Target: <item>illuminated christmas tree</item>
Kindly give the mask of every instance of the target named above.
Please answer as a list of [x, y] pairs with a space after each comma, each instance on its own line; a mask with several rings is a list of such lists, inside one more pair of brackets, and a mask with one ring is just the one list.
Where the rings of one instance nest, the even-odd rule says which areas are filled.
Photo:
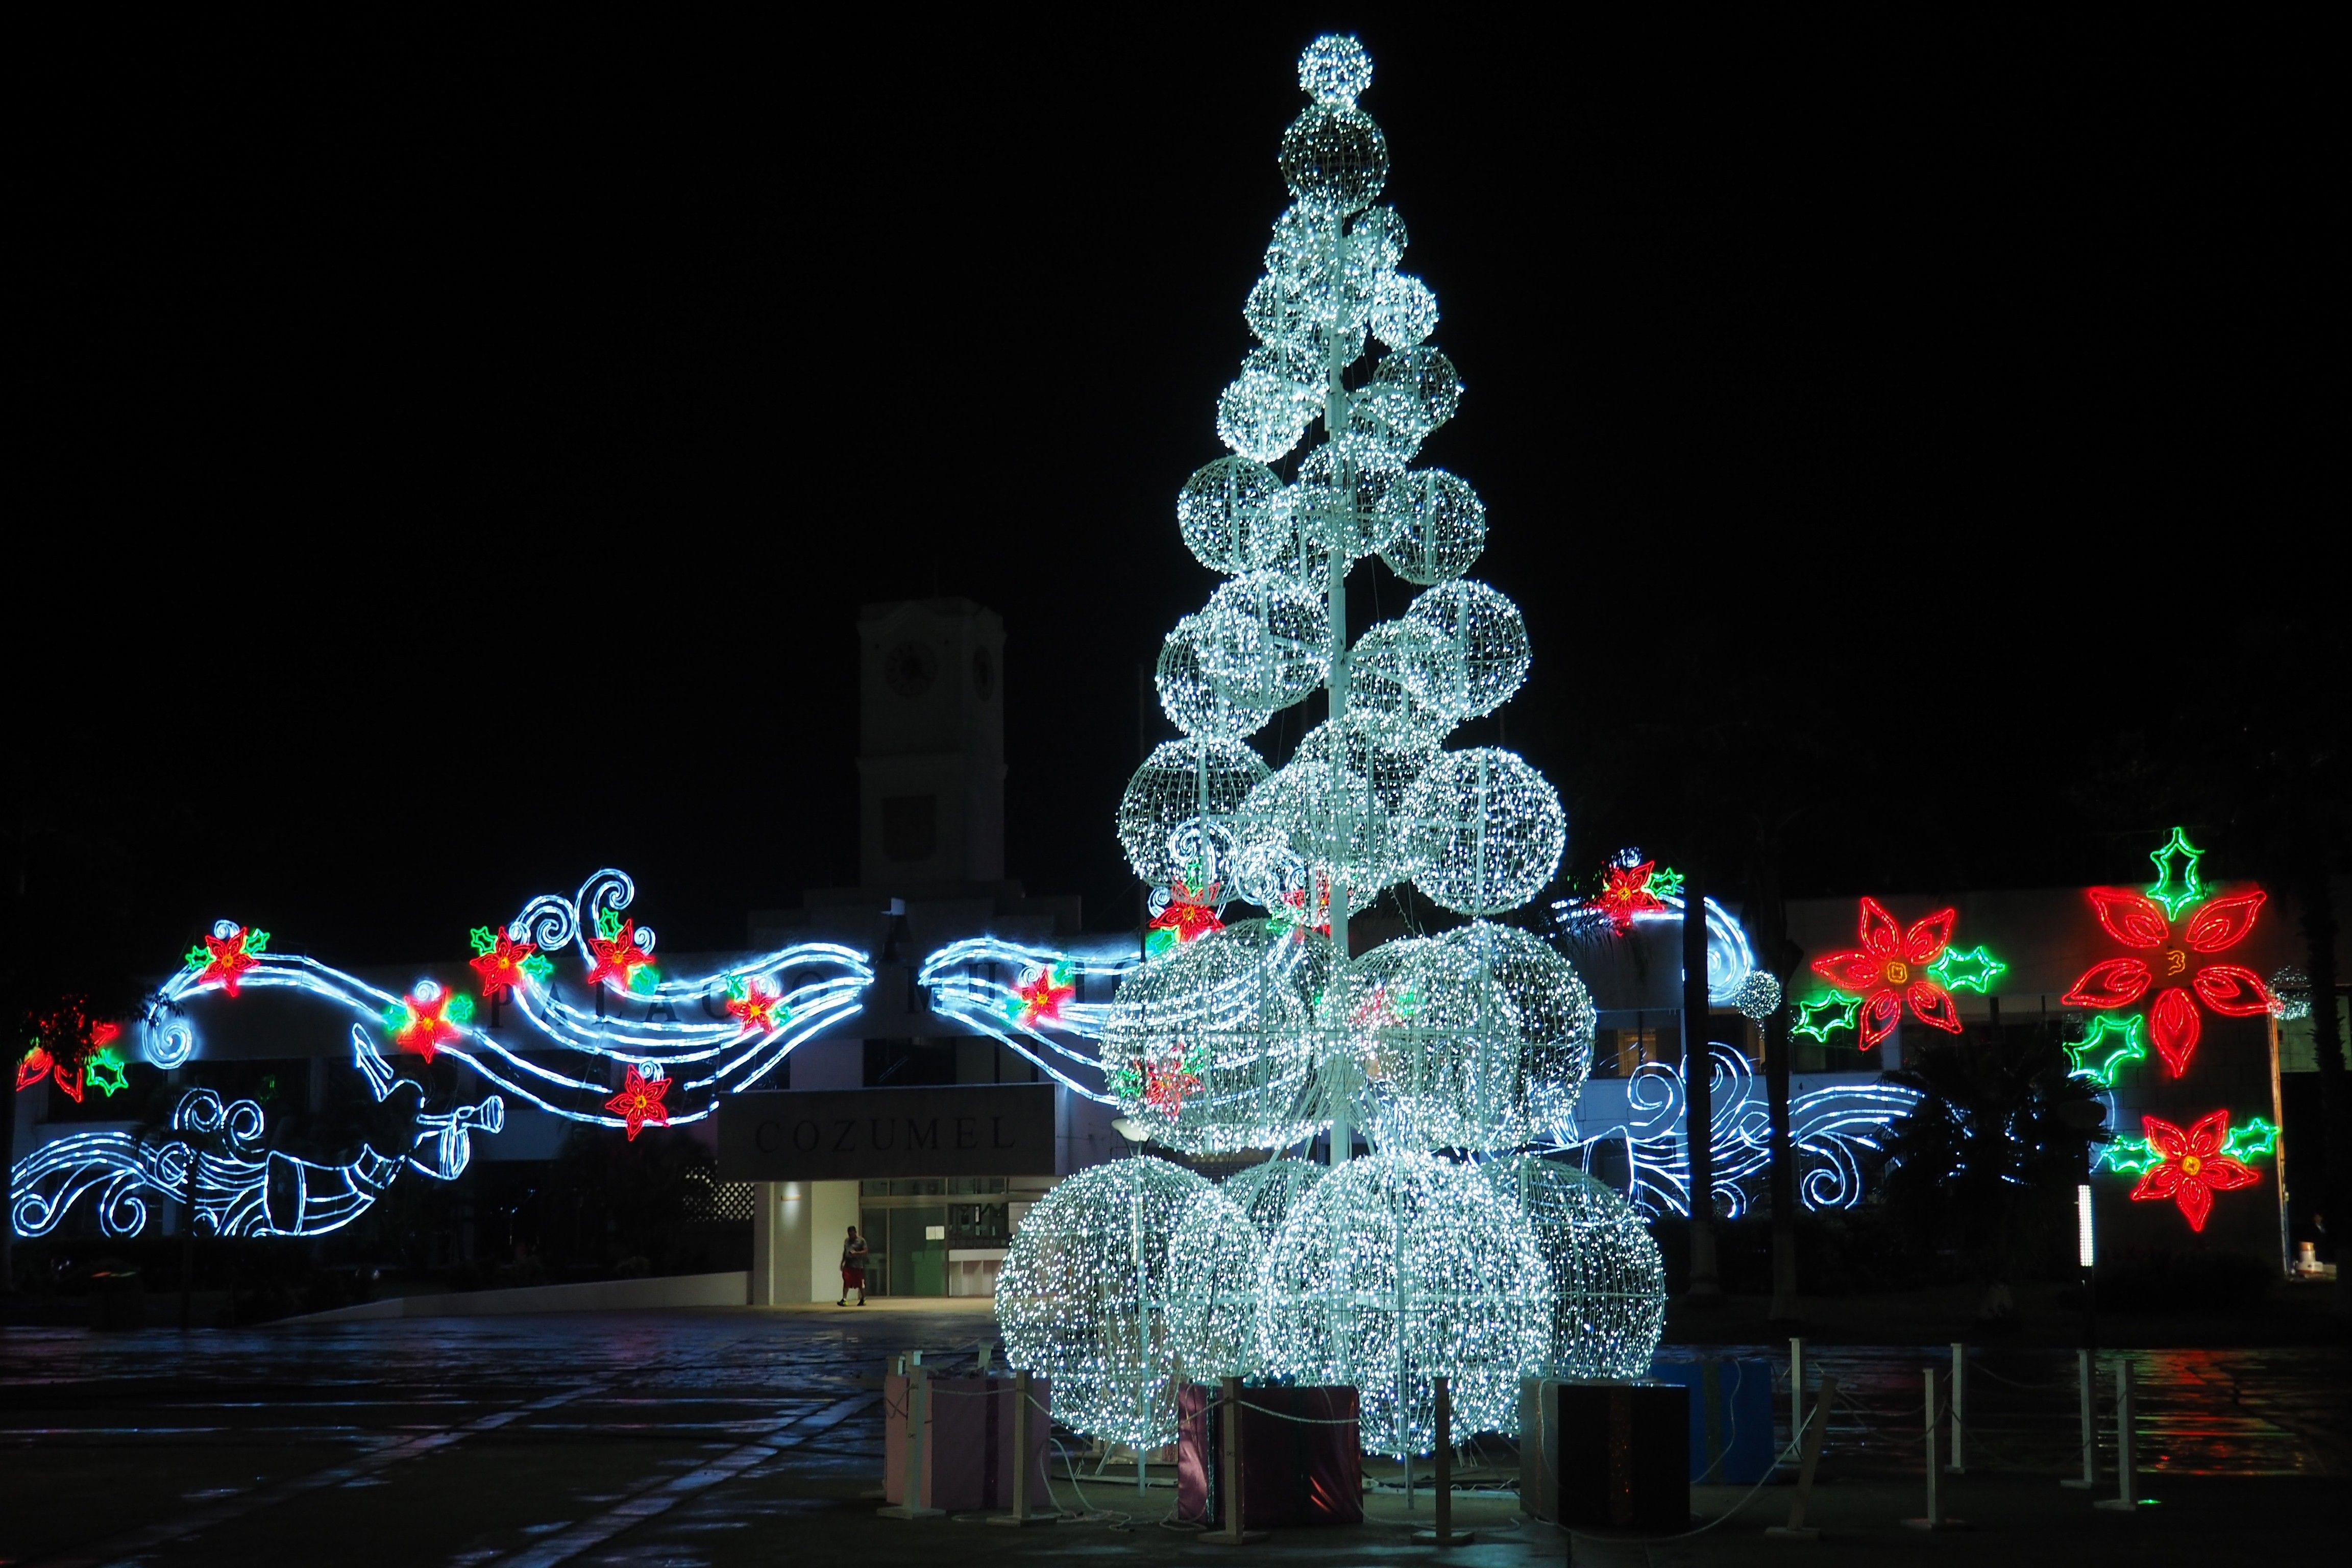
[[[1405, 229], [1393, 209], [1375, 205], [1389, 173], [1381, 130], [1358, 106], [1371, 62], [1350, 37], [1318, 38], [1298, 62], [1308, 104], [1282, 137], [1279, 162], [1294, 204], [1276, 221], [1244, 315], [1257, 343], [1217, 403], [1216, 431], [1230, 453], [1198, 469], [1180, 489], [1177, 521], [1202, 564], [1226, 578], [1167, 636], [1156, 668], [1160, 698], [1181, 732], [1134, 773], [1117, 814], [1123, 849], [1153, 889], [1151, 957], [1121, 984], [1098, 1042], [1108, 1090], [1147, 1140], [1189, 1154], [1301, 1145], [1328, 1128], [1334, 1168], [1320, 1181], [1260, 1174], [1238, 1183], [1234, 1203], [1144, 1203], [1148, 1183], [1092, 1184], [1072, 1194], [1055, 1233], [1128, 1237], [1097, 1268], [1048, 1269], [1039, 1243], [1017, 1236], [998, 1299], [1010, 1345], [1119, 1416], [1125, 1441], [1165, 1440], [1154, 1382], [1176, 1372], [1179, 1343], [1228, 1347], [1216, 1366], [1186, 1363], [1191, 1375], [1243, 1371], [1351, 1384], [1363, 1392], [1364, 1443], [1393, 1455], [1427, 1449], [1434, 1432], [1431, 1378], [1450, 1375], [1458, 1430], [1515, 1429], [1519, 1376], [1552, 1364], [1646, 1367], [1663, 1297], [1656, 1249], [1622, 1202], [1596, 1185], [1566, 1186], [1528, 1172], [1505, 1181], [1459, 1159], [1572, 1139], [1574, 1105], [1589, 1072], [1594, 1020], [1590, 997], [1549, 945], [1486, 918], [1519, 908], [1553, 879], [1564, 846], [1565, 820], [1553, 786], [1518, 755], [1495, 747], [1445, 748], [1459, 725], [1496, 711], [1526, 679], [1529, 639], [1517, 607], [1465, 574], [1477, 562], [1486, 532], [1485, 510], [1462, 478], [1415, 461], [1428, 437], [1457, 411], [1464, 386], [1445, 355], [1428, 342], [1439, 319], [1434, 297], [1401, 268]], [[1348, 922], [1382, 894], [1408, 883], [1441, 908], [1472, 918], [1457, 930], [1386, 943], [1351, 959]], [[1234, 1279], [1234, 1248], [1256, 1246], [1255, 1364], [1233, 1364], [1230, 1342], [1189, 1321], [1226, 1321], [1219, 1291], [1136, 1283]], [[1383, 569], [1418, 592], [1402, 615], [1347, 637], [1350, 578]], [[1275, 767], [1252, 745], [1277, 712], [1324, 695], [1324, 719]], [[1351, 1161], [1360, 1128], [1375, 1152]]]

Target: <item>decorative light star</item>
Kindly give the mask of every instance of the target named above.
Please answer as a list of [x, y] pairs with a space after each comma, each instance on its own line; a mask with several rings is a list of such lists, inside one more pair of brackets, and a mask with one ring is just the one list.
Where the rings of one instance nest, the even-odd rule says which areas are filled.
[[461, 993], [446, 993], [434, 981], [421, 981], [404, 1000], [384, 1009], [383, 1020], [399, 1048], [418, 1051], [429, 1065], [441, 1046], [462, 1037], [461, 1026], [473, 1017], [473, 1000]]
[[2147, 889], [2149, 899], [2164, 905], [2168, 918], [2178, 919], [2182, 910], [2205, 897], [2198, 865], [2203, 852], [2186, 840], [2184, 828], [2175, 826], [2167, 843], [2148, 856], [2158, 870], [2158, 879]]
[[1860, 949], [1833, 953], [1813, 961], [1812, 969], [1841, 989], [1859, 994], [1862, 1005], [1859, 1026], [1863, 1049], [1872, 1048], [1892, 1032], [1907, 1004], [1918, 1021], [1954, 1035], [1962, 1029], [1951, 993], [1930, 976], [1930, 968], [1944, 955], [1958, 912], [1950, 907], [1932, 913], [1905, 930], [1875, 899], [1861, 899], [1859, 926]]
[[724, 1005], [727, 1014], [737, 1019], [743, 1034], [771, 1030], [789, 1022], [793, 1015], [791, 1008], [781, 1005], [779, 994], [766, 992], [756, 980], [733, 977], [727, 982], [728, 998]]
[[1858, 1028], [1858, 1016], [1862, 1004], [1859, 997], [1832, 994], [1797, 1004], [1790, 1034], [1807, 1036], [1824, 1043], [1838, 1030]]
[[1018, 1026], [1032, 1028], [1042, 1023], [1062, 1023], [1062, 1008], [1075, 997], [1076, 987], [1071, 964], [1065, 963], [1048, 966], [1041, 966], [1028, 973], [1016, 987], [1014, 1001], [1008, 1005], [1008, 1014]]
[[2266, 895], [2260, 890], [2210, 899], [2191, 916], [2177, 937], [2172, 930], [2172, 920], [2158, 899], [2125, 888], [2089, 889], [2088, 897], [2103, 927], [2117, 942], [2148, 955], [2107, 959], [2091, 966], [2062, 999], [2063, 1005], [2105, 1011], [2132, 1006], [2155, 989], [2158, 993], [2147, 1015], [2149, 1033], [2171, 1077], [2185, 1073], [2202, 1033], [2198, 1002], [2221, 1016], [2252, 1016], [2269, 1013], [2276, 1003], [2260, 977], [2244, 965], [2222, 963], [2196, 963], [2196, 958], [2235, 948], [2252, 931]]
[[551, 963], [540, 952], [536, 943], [514, 937], [507, 929], [474, 928], [469, 939], [476, 956], [468, 963], [481, 978], [481, 994], [485, 997], [500, 996], [530, 981], [543, 981], [552, 969]]
[[657, 983], [657, 972], [652, 966], [652, 956], [638, 944], [634, 919], [622, 921], [608, 910], [599, 920], [600, 935], [587, 939], [593, 960], [587, 978], [590, 984], [614, 983], [623, 992], [650, 993]]
[[186, 956], [185, 968], [198, 972], [194, 984], [199, 987], [219, 984], [232, 999], [238, 994], [241, 977], [258, 963], [258, 955], [266, 951], [270, 933], [222, 920]]
[[2143, 1021], [2137, 1015], [2124, 1019], [2103, 1014], [2092, 1019], [2084, 1040], [2064, 1047], [2073, 1062], [2072, 1076], [2093, 1081], [2106, 1089], [2114, 1089], [2116, 1076], [2126, 1062], [2146, 1059]]
[[646, 1124], [667, 1126], [669, 1115], [662, 1100], [672, 1081], [665, 1077], [646, 1078], [636, 1066], [628, 1067], [624, 1088], [605, 1103], [605, 1110], [624, 1120], [628, 1141], [633, 1142]]
[[2175, 1200], [2194, 1232], [2201, 1232], [2210, 1211], [2213, 1193], [2244, 1188], [2258, 1184], [2260, 1176], [2242, 1161], [2223, 1151], [2230, 1135], [2228, 1110], [2220, 1109], [2203, 1117], [2186, 1131], [2152, 1115], [2142, 1117], [2147, 1142], [2161, 1161], [2146, 1170], [2129, 1195], [2134, 1201]]
[[1990, 949], [1980, 946], [1971, 950], [1952, 949], [1940, 960], [1930, 967], [1928, 973], [1940, 984], [1951, 990], [1969, 990], [1979, 994], [1987, 994], [1991, 984], [2009, 966], [1990, 954]]

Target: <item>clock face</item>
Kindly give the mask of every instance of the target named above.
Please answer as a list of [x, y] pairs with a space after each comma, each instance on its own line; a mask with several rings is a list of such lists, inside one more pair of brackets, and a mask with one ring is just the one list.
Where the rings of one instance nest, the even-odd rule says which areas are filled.
[[993, 671], [991, 657], [986, 648], [974, 649], [972, 664], [972, 675], [975, 692], [982, 700], [988, 699], [992, 688]]
[[915, 698], [929, 689], [937, 676], [936, 661], [930, 650], [920, 642], [908, 641], [897, 644], [885, 654], [883, 668], [886, 682], [893, 692], [903, 698]]

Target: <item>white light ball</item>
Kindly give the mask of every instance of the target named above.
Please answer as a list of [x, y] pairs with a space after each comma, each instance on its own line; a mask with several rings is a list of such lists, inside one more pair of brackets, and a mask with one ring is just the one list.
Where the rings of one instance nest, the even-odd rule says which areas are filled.
[[1221, 1181], [1217, 1189], [1244, 1213], [1264, 1244], [1270, 1244], [1299, 1200], [1328, 1173], [1328, 1166], [1304, 1158], [1276, 1157], [1231, 1173]]
[[1514, 1148], [1538, 1138], [1573, 1138], [1575, 1106], [1591, 1069], [1595, 1014], [1588, 993], [1569, 964], [1541, 941], [1522, 931], [1478, 921], [1437, 937], [1391, 941], [1357, 959], [1324, 1002], [1323, 1020], [1351, 1051], [1360, 1097], [1355, 1118], [1381, 1147], [1492, 1151]]
[[1328, 985], [1333, 964], [1330, 939], [1264, 919], [1235, 922], [1170, 951], [1128, 976], [1120, 985], [1097, 1047], [1108, 1086], [1126, 1116], [1141, 1126], [1151, 1141], [1192, 1154], [1284, 1147], [1311, 1134], [1317, 1123], [1320, 1092], [1314, 1077], [1320, 1047], [1313, 1026], [1314, 1002]]
[[1299, 88], [1318, 104], [1349, 108], [1370, 85], [1373, 63], [1356, 36], [1331, 34], [1319, 37], [1300, 55], [1297, 70]]
[[1347, 722], [1363, 731], [1375, 744], [1391, 750], [1430, 752], [1453, 721], [1419, 695], [1423, 690], [1445, 682], [1443, 666], [1453, 655], [1424, 623], [1405, 619], [1381, 623], [1366, 630], [1350, 651], [1348, 663], [1349, 691]]
[[1354, 107], [1316, 104], [1304, 110], [1284, 132], [1278, 158], [1283, 175], [1299, 207], [1313, 216], [1341, 218], [1364, 208], [1379, 196], [1390, 166], [1385, 139], [1375, 121]]
[[[1248, 1273], [1260, 1249], [1245, 1217], [1200, 1176], [1158, 1159], [1138, 1156], [1100, 1164], [1061, 1182], [1028, 1211], [1011, 1240], [993, 1299], [1010, 1366], [1051, 1379], [1055, 1418], [1098, 1438], [1148, 1447], [1173, 1440], [1176, 1420], [1170, 1387], [1180, 1368], [1242, 1363], [1251, 1359], [1249, 1331], [1258, 1283]], [[1178, 1228], [1202, 1198], [1215, 1200], [1179, 1267], [1171, 1245]]]
[[1357, 216], [1347, 226], [1349, 265], [1361, 270], [1368, 282], [1376, 282], [1380, 277], [1391, 273], [1402, 258], [1408, 241], [1404, 222], [1392, 206], [1374, 206]]
[[1202, 564], [1221, 573], [1235, 574], [1278, 564], [1288, 552], [1289, 525], [1277, 512], [1285, 486], [1279, 477], [1262, 463], [1242, 457], [1226, 457], [1198, 468], [1181, 488], [1177, 502], [1178, 520], [1185, 542]]
[[1391, 272], [1381, 278], [1374, 287], [1369, 305], [1368, 324], [1371, 335], [1391, 349], [1407, 349], [1423, 342], [1434, 331], [1440, 318], [1438, 303], [1433, 291], [1418, 277]]
[[1367, 752], [1339, 746], [1310, 748], [1304, 742], [1291, 761], [1253, 789], [1237, 814], [1236, 840], [1244, 848], [1278, 845], [1324, 879], [1335, 904], [1343, 887], [1350, 913], [1370, 906], [1381, 891], [1413, 873], [1398, 825], [1402, 795], [1385, 800], [1378, 770], [1366, 767]]
[[1198, 617], [1219, 629], [1218, 645], [1234, 648], [1248, 661], [1233, 663], [1226, 673], [1239, 687], [1276, 710], [1296, 703], [1324, 684], [1329, 667], [1328, 620], [1325, 597], [1282, 573], [1258, 571], [1226, 584], [1214, 594]]
[[1357, 449], [1343, 444], [1321, 444], [1301, 460], [1287, 496], [1288, 515], [1303, 540], [1310, 542], [1318, 563], [1336, 548], [1349, 563], [1374, 553], [1387, 542], [1396, 521], [1381, 505], [1394, 473], [1402, 470], [1402, 462], [1393, 468], [1371, 467], [1356, 460]]
[[1467, 914], [1493, 914], [1517, 907], [1534, 897], [1555, 875], [1565, 843], [1565, 821], [1558, 795], [1546, 778], [1514, 753], [1494, 747], [1444, 752], [1415, 781], [1403, 804], [1405, 849], [1415, 886], [1439, 905]]
[[1498, 1192], [1527, 1215], [1555, 1289], [1550, 1352], [1551, 1375], [1562, 1378], [1637, 1379], [1648, 1373], [1664, 1331], [1666, 1290], [1660, 1248], [1637, 1212], [1619, 1194], [1572, 1164], [1521, 1153], [1487, 1163], [1478, 1167]]
[[1166, 637], [1155, 670], [1155, 683], [1164, 713], [1189, 737], [1237, 741], [1264, 726], [1276, 707], [1259, 671], [1272, 660], [1253, 623], [1230, 617], [1216, 619], [1196, 615], [1184, 617]]
[[1444, 672], [1448, 685], [1423, 691], [1423, 698], [1457, 721], [1490, 713], [1515, 693], [1525, 679], [1530, 662], [1528, 637], [1522, 615], [1507, 597], [1485, 584], [1464, 580], [1442, 583], [1416, 597], [1408, 616], [1429, 626], [1455, 655]]
[[[1383, 526], [1390, 538], [1380, 552], [1382, 560], [1401, 579], [1429, 586], [1458, 578], [1473, 565], [1482, 552], [1486, 531], [1484, 505], [1470, 484], [1442, 468], [1430, 468], [1400, 474], [1384, 489], [1380, 504], [1391, 515]], [[1434, 629], [1428, 618], [1417, 624]]]
[[1424, 437], [1457, 413], [1464, 387], [1450, 360], [1436, 348], [1423, 346], [1393, 352], [1381, 360], [1368, 388], [1393, 394], [1401, 406], [1409, 409], [1416, 439]]
[[1265, 1254], [1262, 1342], [1267, 1372], [1312, 1384], [1346, 1384], [1360, 1390], [1362, 1444], [1367, 1451], [1394, 1456], [1429, 1451], [1434, 1440], [1433, 1376], [1449, 1377], [1454, 1435], [1517, 1431], [1519, 1379], [1540, 1370], [1549, 1340], [1553, 1287], [1527, 1219], [1474, 1170], [1418, 1152], [1384, 1152], [1344, 1162], [1300, 1198]]
[[1265, 464], [1288, 454], [1318, 411], [1300, 399], [1295, 384], [1259, 367], [1247, 367], [1219, 396], [1216, 430], [1221, 440], [1236, 453]]
[[1169, 858], [1170, 837], [1189, 819], [1202, 818], [1213, 824], [1229, 821], [1254, 786], [1270, 775], [1268, 767], [1254, 751], [1234, 741], [1185, 739], [1159, 744], [1131, 777], [1119, 805], [1116, 822], [1118, 836], [1134, 873], [1146, 883], [1162, 884], [1179, 868]]

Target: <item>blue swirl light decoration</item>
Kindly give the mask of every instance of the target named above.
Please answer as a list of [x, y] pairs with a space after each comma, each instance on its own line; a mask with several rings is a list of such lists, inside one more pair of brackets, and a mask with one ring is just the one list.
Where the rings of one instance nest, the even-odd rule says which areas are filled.
[[[512, 991], [514, 1012], [531, 1038], [513, 1045], [468, 1021], [438, 1048], [507, 1094], [551, 1114], [592, 1125], [624, 1129], [626, 1121], [604, 1108], [614, 1089], [601, 1068], [613, 1060], [636, 1067], [647, 1079], [667, 1079], [686, 1096], [667, 1107], [670, 1126], [714, 1115], [720, 1092], [738, 1093], [763, 1079], [800, 1045], [858, 1006], [875, 974], [865, 955], [837, 943], [806, 942], [763, 953], [700, 976], [665, 978], [642, 990], [600, 982], [611, 994], [654, 1016], [643, 1020], [608, 1017], [565, 1001], [537, 982], [519, 983]], [[573, 946], [585, 962], [599, 914], [628, 909], [636, 893], [626, 873], [607, 868], [589, 879], [571, 899], [545, 894], [528, 902], [505, 931], [551, 954]], [[373, 1027], [405, 999], [307, 956], [262, 952], [238, 979], [241, 986], [295, 989], [336, 1005]], [[150, 1063], [169, 1069], [188, 1060], [199, 1043], [185, 1009], [219, 987], [184, 969], [151, 1001], [143, 1026], [143, 1049]], [[732, 990], [755, 986], [779, 1002], [772, 1023], [748, 1027], [720, 1005]], [[634, 941], [647, 956], [654, 952], [655, 933], [638, 924]], [[584, 1060], [550, 1065], [544, 1058], [550, 1047]]]
[[[1867, 1166], [1895, 1122], [1908, 1115], [1923, 1097], [1915, 1088], [1883, 1082], [1827, 1085], [1791, 1097], [1789, 1140], [1799, 1164], [1797, 1185], [1800, 1199], [1809, 1210], [1849, 1209], [1861, 1200]], [[1647, 1214], [1689, 1215], [1691, 1175], [1686, 1131], [1687, 1089], [1680, 1063], [1644, 1063], [1630, 1077], [1628, 1120], [1554, 1149], [1575, 1157], [1590, 1172], [1601, 1144], [1619, 1139], [1626, 1147], [1626, 1198]], [[1714, 1208], [1722, 1217], [1741, 1218], [1754, 1206], [1769, 1163], [1769, 1110], [1755, 1089], [1753, 1068], [1743, 1054], [1719, 1042], [1710, 1046], [1710, 1142]]]
[[[1095, 1046], [1114, 1018], [1114, 1004], [1083, 999], [1088, 992], [1104, 992], [1139, 968], [1144, 961], [1127, 951], [1076, 953], [985, 937], [956, 941], [929, 955], [918, 972], [917, 984], [927, 993], [932, 1012], [956, 1020], [1017, 1053], [1057, 1083], [1086, 1099], [1108, 1106], [1120, 1103], [1102, 1084], [1103, 1066]], [[1058, 973], [1075, 987], [1073, 997], [1045, 1015], [1024, 1004], [1021, 988]]]
[[168, 1139], [152, 1140], [119, 1129], [77, 1133], [47, 1144], [13, 1167], [10, 1222], [16, 1235], [30, 1239], [49, 1234], [83, 1198], [91, 1197], [100, 1231], [108, 1237], [133, 1237], [145, 1228], [151, 1202], [193, 1205], [198, 1230], [226, 1237], [317, 1237], [340, 1229], [367, 1211], [407, 1168], [434, 1180], [452, 1181], [467, 1167], [473, 1132], [498, 1133], [504, 1125], [504, 1104], [498, 1095], [437, 1114], [424, 1111], [422, 1085], [396, 1076], [361, 1028], [352, 1030], [354, 1058], [379, 1103], [404, 1089], [418, 1096], [405, 1152], [386, 1152], [363, 1142], [352, 1159], [324, 1164], [262, 1147], [266, 1116], [255, 1100], [223, 1101], [211, 1089], [184, 1091], [173, 1109]]

